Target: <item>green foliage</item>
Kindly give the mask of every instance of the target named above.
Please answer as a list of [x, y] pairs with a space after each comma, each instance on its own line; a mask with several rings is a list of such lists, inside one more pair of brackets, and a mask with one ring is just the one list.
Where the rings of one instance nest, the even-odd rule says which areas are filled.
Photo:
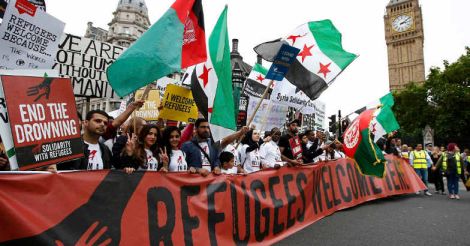
[[396, 103], [394, 108], [398, 121], [402, 127], [401, 131], [402, 135], [414, 139], [415, 143], [422, 141], [422, 130], [427, 123], [435, 130], [435, 141], [439, 144], [444, 144], [452, 141], [468, 147], [470, 144], [470, 126], [469, 128], [470, 117], [470, 48], [466, 46], [466, 54], [462, 55], [457, 61], [451, 64], [444, 60], [444, 70], [437, 67], [431, 68], [426, 82], [422, 85], [411, 84], [404, 90], [399, 93], [394, 94]]

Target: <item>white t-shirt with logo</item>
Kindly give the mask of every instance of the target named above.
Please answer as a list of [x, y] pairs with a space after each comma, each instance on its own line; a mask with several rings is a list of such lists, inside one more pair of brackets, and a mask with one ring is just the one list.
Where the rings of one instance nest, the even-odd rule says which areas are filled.
[[102, 155], [101, 150], [99, 144], [91, 144], [85, 141], [84, 142], [88, 145], [89, 155], [87, 169], [88, 170], [100, 170], [104, 169], [103, 164]]
[[152, 151], [148, 149], [145, 149], [147, 160], [147, 161], [143, 169], [146, 170], [153, 171], [157, 171], [158, 169], [158, 161], [155, 156], [154, 156]]
[[172, 150], [171, 153], [169, 165], [169, 171], [172, 172], [184, 172], [188, 170], [188, 168], [184, 153], [182, 150]]
[[234, 156], [234, 167], [238, 166], [239, 164], [240, 166], [240, 156], [238, 151], [232, 144], [228, 144], [224, 150], [222, 151], [225, 152], [229, 152], [233, 154]]
[[260, 148], [260, 155], [262, 164], [266, 167], [273, 167], [277, 164], [283, 166], [284, 163], [281, 158], [281, 154], [280, 150], [278, 146], [275, 142], [271, 141], [262, 144]]
[[237, 174], [238, 172], [238, 170], [236, 166], [233, 166], [233, 167], [229, 169], [225, 169], [221, 168], [221, 173], [224, 174]]
[[[203, 168], [209, 171], [210, 172], [212, 171], [210, 162], [209, 161], [203, 153], [201, 150], [202, 169]], [[204, 141], [205, 142], [199, 142], [199, 146], [206, 152], [207, 156], [211, 157], [210, 156], [210, 152], [208, 142]]]
[[246, 153], [246, 149], [250, 146], [246, 144], [242, 146], [241, 151], [241, 159], [244, 170], [248, 173], [250, 173], [255, 172], [260, 170], [261, 162], [261, 158], [260, 154], [259, 149], [256, 149], [248, 153]]

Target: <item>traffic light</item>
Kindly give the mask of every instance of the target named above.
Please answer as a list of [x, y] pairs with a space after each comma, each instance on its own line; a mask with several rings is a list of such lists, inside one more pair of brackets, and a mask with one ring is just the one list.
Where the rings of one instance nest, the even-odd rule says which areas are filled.
[[336, 115], [330, 115], [332, 116], [328, 117], [330, 121], [329, 122], [329, 132], [334, 133], [336, 132]]

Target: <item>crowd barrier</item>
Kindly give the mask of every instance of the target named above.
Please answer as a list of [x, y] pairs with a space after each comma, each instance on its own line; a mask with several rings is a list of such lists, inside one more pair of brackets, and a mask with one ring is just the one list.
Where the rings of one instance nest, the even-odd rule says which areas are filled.
[[202, 177], [198, 175], [182, 173], [137, 172], [129, 175], [121, 171], [82, 171], [54, 174], [41, 173], [5, 174], [0, 175], [0, 245], [86, 245], [96, 245], [103, 242], [113, 245], [231, 245], [272, 244], [333, 213], [368, 201], [389, 196], [416, 192], [425, 188], [411, 167], [402, 159], [387, 155], [386, 176], [382, 179], [362, 175], [352, 159], [342, 159], [309, 166], [265, 170], [245, 176], [214, 176]]

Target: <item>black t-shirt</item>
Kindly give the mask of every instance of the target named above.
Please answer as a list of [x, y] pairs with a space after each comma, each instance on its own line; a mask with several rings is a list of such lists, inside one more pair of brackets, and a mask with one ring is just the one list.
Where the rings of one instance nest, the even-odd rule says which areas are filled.
[[281, 154], [290, 159], [294, 159], [290, 145], [289, 140], [294, 137], [288, 134], [286, 134], [282, 136], [281, 135], [278, 146], [284, 148], [284, 150]]

